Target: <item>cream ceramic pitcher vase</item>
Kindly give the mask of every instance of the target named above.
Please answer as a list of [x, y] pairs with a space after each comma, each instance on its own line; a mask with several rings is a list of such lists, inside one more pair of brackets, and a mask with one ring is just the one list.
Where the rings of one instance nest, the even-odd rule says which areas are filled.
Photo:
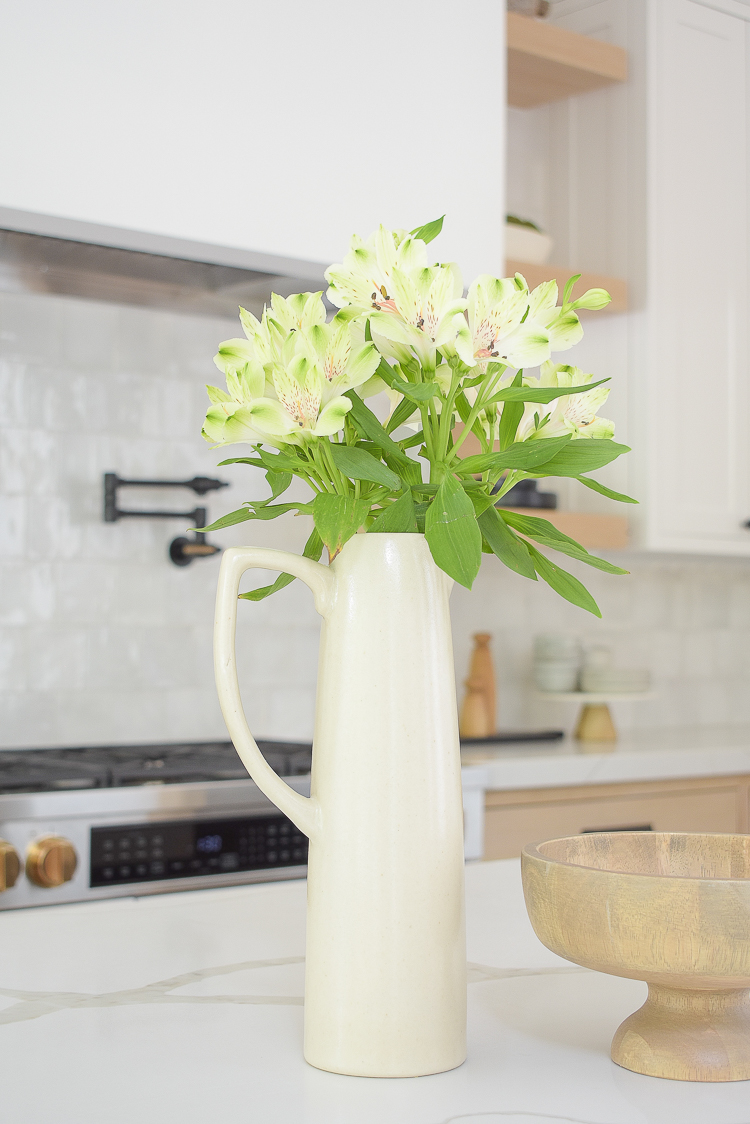
[[[322, 1070], [372, 1077], [418, 1076], [453, 1069], [465, 1060], [466, 985], [462, 799], [458, 731], [448, 599], [453, 582], [434, 564], [423, 534], [359, 534], [350, 539], [330, 567], [277, 549], [228, 548], [222, 561], [216, 609], [215, 666], [220, 701], [228, 729], [242, 761], [259, 787], [309, 838], [304, 1054], [307, 1061]], [[237, 600], [240, 577], [250, 567], [293, 573], [313, 590], [317, 612], [323, 617], [310, 799], [295, 793], [265, 762], [249, 730], [242, 709], [234, 652]]]

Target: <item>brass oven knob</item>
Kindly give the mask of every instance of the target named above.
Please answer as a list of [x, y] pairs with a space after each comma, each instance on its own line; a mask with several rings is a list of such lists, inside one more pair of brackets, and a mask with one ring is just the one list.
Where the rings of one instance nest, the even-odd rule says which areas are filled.
[[16, 881], [20, 871], [20, 862], [18, 854], [15, 848], [7, 841], [0, 839], [0, 893], [13, 887]]
[[45, 836], [36, 840], [28, 846], [26, 860], [26, 874], [29, 880], [36, 885], [45, 888], [57, 887], [68, 881], [73, 877], [77, 864], [77, 856], [73, 846], [65, 837], [55, 836]]

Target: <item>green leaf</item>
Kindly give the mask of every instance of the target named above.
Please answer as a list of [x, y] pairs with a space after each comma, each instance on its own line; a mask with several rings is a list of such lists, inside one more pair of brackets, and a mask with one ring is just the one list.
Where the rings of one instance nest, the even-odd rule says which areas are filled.
[[243, 507], [220, 518], [206, 527], [201, 529], [204, 533], [218, 530], [255, 518], [255, 513], [249, 508]]
[[418, 533], [425, 534], [425, 529], [426, 515], [430, 505], [430, 502], [421, 502], [414, 505]]
[[495, 496], [487, 493], [484, 486], [480, 486], [472, 482], [462, 481], [462, 486], [472, 502], [477, 519], [488, 507], [493, 507], [496, 501]]
[[391, 384], [392, 388], [414, 402], [425, 402], [441, 393], [437, 382], [417, 383], [413, 383], [407, 382], [398, 378], [394, 378]]
[[219, 467], [238, 463], [247, 464], [255, 467], [264, 468], [266, 467], [263, 461], [259, 459], [248, 457], [237, 457], [233, 458], [229, 458], [217, 463]]
[[609, 488], [597, 481], [588, 477], [577, 476], [576, 479], [590, 489], [609, 498], [620, 502], [638, 504], [639, 501], [624, 494], [619, 493]]
[[[463, 391], [459, 391], [456, 396], [454, 404], [464, 425], [465, 425], [471, 413], [472, 408]], [[478, 416], [474, 422], [471, 430], [480, 441], [485, 437]]]
[[420, 430], [408, 438], [401, 441], [400, 444], [403, 450], [404, 449], [410, 448], [424, 443], [424, 430]]
[[[246, 599], [252, 601], [260, 601], [288, 585], [295, 580], [293, 575], [282, 573], [272, 585], [261, 587], [239, 595], [239, 599]], [[317, 532], [314, 528], [303, 550], [303, 556], [318, 562], [322, 553], [323, 544]]]
[[331, 443], [330, 448], [331, 454], [336, 467], [347, 477], [353, 480], [363, 480], [380, 484], [393, 491], [401, 487], [400, 478], [394, 472], [364, 449]]
[[289, 488], [293, 479], [293, 475], [291, 471], [277, 472], [270, 470], [266, 472], [266, 480], [271, 490], [271, 500], [275, 499]]
[[434, 500], [427, 511], [425, 521], [425, 533], [432, 556], [437, 565], [460, 584], [470, 589], [481, 565], [481, 533], [477, 524], [472, 503], [459, 482], [453, 475], [448, 475], [439, 487]]
[[297, 512], [297, 514], [313, 514], [313, 507], [312, 503], [288, 503], [275, 505], [271, 505], [266, 501], [261, 501], [253, 505], [254, 511], [252, 518], [256, 518], [265, 521], [269, 521], [287, 513], [292, 510]]
[[497, 512], [504, 522], [529, 537], [535, 538], [539, 534], [545, 538], [573, 544], [579, 546], [574, 540], [562, 532], [546, 519], [510, 511], [501, 507]]
[[407, 456], [385, 430], [376, 417], [353, 390], [345, 394], [354, 404], [348, 415], [360, 435], [374, 442], [380, 449], [386, 464], [406, 482], [412, 484], [421, 481], [420, 465]]
[[535, 568], [527, 547], [505, 524], [494, 507], [483, 512], [478, 518], [478, 523], [484, 539], [492, 551], [504, 565], [525, 577], [537, 581]]
[[[385, 358], [381, 358], [379, 365], [375, 372], [373, 377], [378, 376], [389, 388], [392, 384], [393, 380], [397, 377], [393, 368], [386, 360]], [[366, 322], [366, 333], [370, 328], [370, 323], [368, 319]]]
[[610, 439], [580, 439], [571, 442], [540, 466], [541, 472], [531, 473], [536, 476], [562, 476], [579, 477], [582, 473], [592, 471], [602, 467], [621, 455], [630, 451], [629, 447], [617, 443]]
[[525, 402], [548, 403], [560, 397], [572, 394], [582, 393], [590, 390], [609, 381], [609, 377], [595, 382], [562, 388], [522, 387], [511, 386], [498, 391], [490, 397], [484, 405], [500, 402]]
[[383, 510], [377, 517], [370, 528], [368, 533], [417, 533], [417, 523], [414, 503], [410, 490], [406, 490], [398, 499]]
[[580, 278], [581, 274], [580, 273], [570, 277], [566, 283], [565, 287], [564, 287], [562, 303], [563, 308], [569, 303], [573, 288], [575, 284]]
[[499, 452], [478, 454], [464, 458], [454, 465], [454, 471], [469, 475], [488, 470], [497, 471], [505, 469], [515, 469], [528, 470], [543, 466], [547, 475], [547, 465], [570, 441], [570, 435], [557, 438], [546, 438], [513, 443], [509, 448]]
[[627, 575], [629, 571], [614, 565], [599, 557], [592, 555], [581, 546], [572, 541], [562, 542], [556, 539], [547, 539], [540, 535], [534, 535], [535, 540], [539, 545], [548, 549], [553, 549], [593, 567], [610, 574], [617, 575]]
[[386, 432], [390, 434], [401, 425], [405, 423], [415, 412], [415, 406], [413, 400], [405, 397], [398, 405], [393, 412], [386, 425]]
[[275, 472], [288, 471], [295, 473], [305, 468], [305, 464], [299, 460], [283, 454], [271, 454], [263, 449], [259, 449], [258, 452], [261, 459], [266, 468]]
[[572, 575], [554, 564], [528, 543], [527, 548], [534, 562], [535, 569], [540, 577], [545, 581], [562, 597], [572, 603], [590, 612], [597, 617], [601, 617], [601, 613], [594, 599], [582, 584]]
[[222, 529], [248, 520], [257, 519], [268, 521], [272, 520], [292, 510], [300, 514], [312, 514], [312, 503], [290, 503], [275, 505], [271, 505], [269, 500], [251, 503], [244, 507], [222, 517], [201, 530], [205, 533]]
[[[499, 446], [501, 451], [510, 447], [514, 442], [519, 425], [524, 413], [524, 404], [520, 402], [506, 402], [501, 413], [499, 428]], [[522, 386], [522, 373], [520, 369], [512, 383], [513, 388]]]
[[364, 522], [370, 509], [370, 502], [326, 493], [319, 493], [315, 498], [312, 504], [315, 526], [329, 553], [329, 557], [332, 561], [348, 540], [357, 532]]
[[377, 444], [383, 451], [395, 458], [401, 458], [409, 460], [396, 443], [389, 435], [372, 412], [352, 389], [344, 395], [352, 401], [353, 405], [348, 415], [361, 435]]
[[532, 538], [543, 546], [557, 550], [605, 572], [618, 575], [628, 574], [627, 571], [589, 553], [583, 546], [562, 532], [547, 520], [500, 509], [499, 514], [503, 521], [513, 527], [522, 534]]
[[441, 233], [445, 214], [438, 219], [416, 228], [410, 232], [412, 236], [418, 238], [424, 242], [429, 243]]

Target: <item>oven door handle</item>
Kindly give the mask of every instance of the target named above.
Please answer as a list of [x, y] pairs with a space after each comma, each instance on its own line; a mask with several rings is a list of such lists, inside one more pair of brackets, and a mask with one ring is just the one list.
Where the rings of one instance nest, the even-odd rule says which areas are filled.
[[313, 592], [317, 612], [325, 618], [334, 600], [335, 577], [329, 568], [317, 562], [289, 552], [268, 548], [241, 547], [225, 549], [220, 569], [216, 606], [214, 641], [214, 660], [216, 683], [221, 707], [228, 730], [239, 756], [251, 777], [265, 795], [302, 831], [310, 838], [318, 834], [320, 826], [320, 805], [315, 797], [303, 797], [277, 775], [262, 755], [248, 726], [242, 704], [237, 672], [235, 645], [236, 621], [240, 579], [246, 570], [256, 568], [289, 573], [305, 582]]

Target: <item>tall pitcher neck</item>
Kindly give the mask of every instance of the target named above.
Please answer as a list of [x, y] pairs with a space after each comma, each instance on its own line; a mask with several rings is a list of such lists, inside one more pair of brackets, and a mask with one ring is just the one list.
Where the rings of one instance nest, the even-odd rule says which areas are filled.
[[361, 595], [368, 591], [371, 598], [388, 598], [391, 603], [411, 596], [419, 589], [423, 594], [426, 586], [433, 596], [447, 599], [454, 583], [434, 562], [424, 535], [415, 533], [377, 534], [368, 533], [352, 536], [332, 563], [331, 568], [336, 578], [339, 595]]

